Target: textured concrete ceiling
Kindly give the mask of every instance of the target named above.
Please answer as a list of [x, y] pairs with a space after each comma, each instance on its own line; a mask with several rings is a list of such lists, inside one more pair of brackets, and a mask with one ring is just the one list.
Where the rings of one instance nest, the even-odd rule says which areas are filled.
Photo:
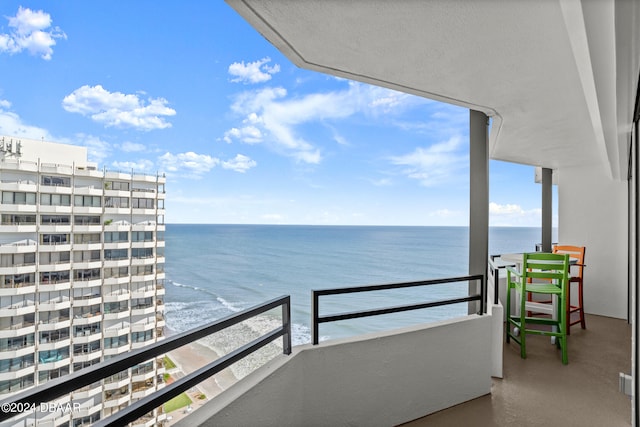
[[[587, 0], [502, 1], [498, 0], [399, 0], [393, 1], [353, 0], [347, 1], [227, 0], [238, 12], [298, 66], [382, 86], [482, 111], [492, 117], [491, 158], [553, 168], [602, 164], [617, 178], [625, 175], [627, 131], [620, 127], [630, 126], [632, 102], [619, 100], [621, 92], [635, 93], [638, 75], [638, 47], [632, 38], [639, 34], [634, 25], [640, 8], [631, 1]], [[621, 67], [627, 67], [628, 77], [620, 78]]]

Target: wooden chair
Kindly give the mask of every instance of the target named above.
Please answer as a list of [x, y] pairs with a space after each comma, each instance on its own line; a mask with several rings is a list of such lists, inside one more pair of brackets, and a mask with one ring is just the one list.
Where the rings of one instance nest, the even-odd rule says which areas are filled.
[[[511, 267], [507, 268], [507, 294], [506, 299], [507, 331], [506, 340], [508, 344], [512, 339], [521, 346], [521, 358], [526, 358], [526, 337], [530, 334], [542, 335], [556, 337], [556, 344], [562, 350], [562, 364], [568, 364], [567, 339], [567, 312], [566, 308], [567, 290], [569, 286], [569, 254], [537, 253], [523, 253], [522, 271], [518, 271]], [[553, 298], [554, 294], [558, 298], [557, 307], [557, 315], [549, 317], [528, 316], [526, 307], [527, 293], [540, 294]], [[519, 315], [511, 316], [511, 295], [513, 289], [519, 293]], [[530, 328], [534, 325], [544, 325], [548, 328]]]
[[[583, 295], [583, 276], [585, 253], [586, 248], [583, 246], [561, 245], [555, 245], [553, 248], [553, 253], [568, 254], [572, 258], [577, 259], [576, 264], [571, 264], [569, 284], [567, 291], [567, 309], [568, 329], [567, 333], [570, 334], [570, 326], [580, 323], [582, 329], [586, 329], [586, 325], [584, 312]], [[576, 306], [571, 304], [571, 285], [577, 282], [578, 297]], [[578, 319], [572, 320], [572, 313], [578, 313]]]

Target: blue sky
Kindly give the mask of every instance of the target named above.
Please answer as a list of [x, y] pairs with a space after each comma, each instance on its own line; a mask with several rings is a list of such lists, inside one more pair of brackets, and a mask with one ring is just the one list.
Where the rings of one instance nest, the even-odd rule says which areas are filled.
[[[88, 146], [90, 160], [112, 170], [167, 174], [166, 223], [244, 223], [395, 225], [468, 225], [468, 111], [462, 108], [297, 68], [223, 2], [188, 0], [178, 2], [48, 1], [17, 2], [4, 0], [0, 4], [0, 134]], [[534, 183], [532, 167], [491, 161], [491, 225], [540, 226], [540, 186]]]

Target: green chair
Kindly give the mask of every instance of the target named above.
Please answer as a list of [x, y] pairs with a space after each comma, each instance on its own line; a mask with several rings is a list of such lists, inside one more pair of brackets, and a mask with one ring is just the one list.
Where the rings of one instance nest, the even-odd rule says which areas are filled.
[[[520, 272], [512, 267], [507, 268], [507, 291], [506, 304], [507, 326], [506, 342], [509, 343], [511, 338], [520, 345], [522, 358], [526, 358], [526, 338], [528, 334], [542, 335], [556, 337], [556, 344], [562, 350], [562, 364], [568, 364], [567, 345], [567, 316], [566, 305], [568, 284], [569, 254], [524, 253]], [[526, 301], [528, 292], [536, 294], [544, 294], [550, 297], [557, 296], [557, 315], [551, 318], [535, 317], [527, 317]], [[518, 291], [519, 315], [511, 316], [511, 296], [512, 290]], [[550, 326], [550, 328], [531, 329], [534, 324]]]

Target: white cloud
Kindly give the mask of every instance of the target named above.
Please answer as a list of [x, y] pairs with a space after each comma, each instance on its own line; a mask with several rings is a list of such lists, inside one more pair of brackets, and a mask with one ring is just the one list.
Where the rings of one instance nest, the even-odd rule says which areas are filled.
[[272, 78], [272, 75], [280, 71], [280, 66], [276, 64], [272, 66], [266, 65], [272, 60], [268, 57], [249, 63], [241, 62], [236, 62], [231, 64], [228, 69], [229, 74], [234, 77], [230, 82], [240, 82], [245, 84], [252, 83], [260, 83], [268, 81]]
[[158, 158], [163, 170], [169, 173], [177, 173], [188, 177], [199, 178], [220, 163], [220, 159], [203, 154], [199, 154], [192, 152], [173, 154], [168, 152]]
[[150, 98], [145, 101], [137, 95], [118, 92], [109, 92], [100, 85], [92, 86], [85, 85], [74, 91], [63, 99], [62, 106], [67, 111], [81, 114], [108, 127], [129, 127], [146, 131], [171, 127], [170, 123], [166, 122], [165, 118], [176, 114], [175, 110], [167, 106], [168, 102], [165, 98]]
[[6, 100], [0, 100], [0, 134], [11, 136], [35, 139], [53, 140], [51, 134], [46, 129], [24, 123], [20, 116], [17, 114], [8, 110], [11, 106], [10, 102]]
[[149, 171], [153, 169], [154, 163], [147, 159], [141, 159], [136, 162], [128, 161], [116, 161], [112, 162], [112, 166], [117, 169], [125, 171], [132, 170], [145, 171]]
[[468, 154], [459, 152], [459, 149], [462, 145], [460, 137], [455, 136], [446, 141], [438, 143], [426, 148], [418, 147], [411, 153], [401, 156], [396, 156], [389, 158], [392, 164], [406, 167], [402, 172], [410, 178], [419, 180], [422, 186], [433, 186], [446, 182], [453, 176], [457, 176], [467, 165]]
[[125, 152], [138, 152], [145, 151], [147, 147], [143, 144], [126, 141], [120, 145], [120, 149]]
[[[382, 88], [365, 85], [355, 82], [348, 82], [348, 88], [341, 90], [308, 94], [303, 96], [289, 97], [287, 90], [281, 87], [271, 87], [239, 93], [231, 106], [232, 111], [243, 116], [243, 126], [237, 126], [226, 131], [222, 139], [229, 144], [235, 140], [247, 143], [264, 142], [276, 150], [301, 162], [314, 164], [321, 162], [322, 156], [317, 142], [311, 141], [302, 135], [301, 127], [306, 124], [321, 122], [330, 128], [326, 121], [345, 119], [358, 113], [375, 116], [392, 111], [398, 112], [410, 105], [427, 102], [422, 99]], [[335, 141], [345, 145], [346, 140], [333, 131]]]
[[8, 17], [10, 33], [0, 33], [0, 52], [5, 52], [11, 54], [19, 53], [26, 50], [33, 55], [40, 55], [42, 59], [49, 60], [52, 58], [53, 51], [52, 47], [56, 45], [56, 39], [66, 39], [66, 34], [57, 27], [51, 28], [52, 21], [50, 15], [41, 10], [35, 11], [28, 8], [20, 7], [17, 13], [14, 17]]
[[237, 154], [235, 158], [228, 161], [221, 162], [224, 169], [229, 169], [233, 170], [237, 172], [243, 173], [257, 165], [257, 162], [242, 154]]
[[60, 141], [60, 142], [83, 146], [87, 147], [88, 155], [88, 159], [93, 162], [102, 163], [111, 153], [111, 145], [107, 142], [95, 136], [80, 133], [75, 135], [73, 141]]
[[526, 210], [517, 204], [499, 204], [494, 202], [490, 202], [489, 207], [490, 221], [490, 225], [495, 226], [532, 226], [539, 227], [541, 223], [542, 210], [538, 208]]

